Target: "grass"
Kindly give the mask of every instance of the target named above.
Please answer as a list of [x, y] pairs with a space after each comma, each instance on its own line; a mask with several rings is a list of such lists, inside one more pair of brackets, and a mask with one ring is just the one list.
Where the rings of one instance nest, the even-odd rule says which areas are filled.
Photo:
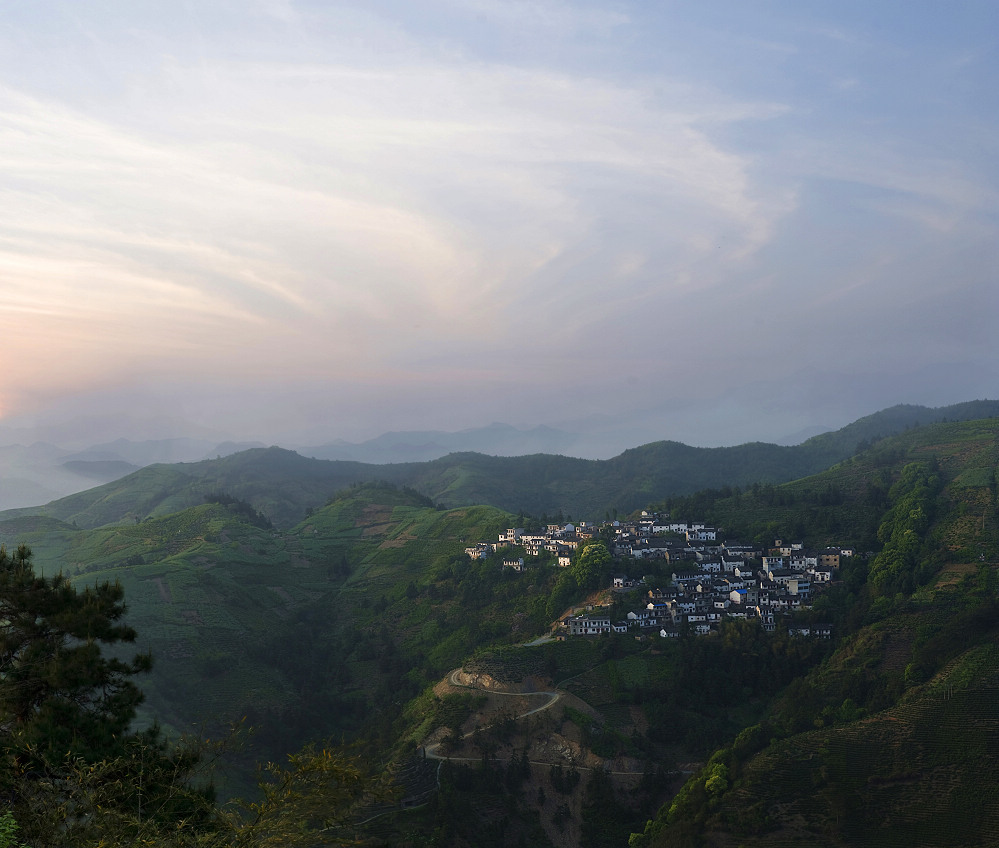
[[[511, 629], [511, 617], [526, 595], [522, 590], [508, 596], [504, 580], [489, 590], [496, 597], [482, 607], [469, 630], [459, 599], [434, 597], [438, 576], [470, 541], [493, 537], [511, 523], [508, 514], [487, 506], [444, 511], [428, 507], [413, 495], [383, 486], [353, 488], [285, 531], [251, 527], [221, 504], [194, 502], [181, 511], [85, 529], [48, 517], [18, 517], [0, 524], [0, 542], [31, 544], [41, 570], [69, 572], [78, 584], [117, 579], [124, 586], [129, 620], [140, 636], [127, 652], [151, 651], [155, 670], [140, 684], [148, 696], [139, 723], [157, 720], [173, 735], [197, 728], [218, 734], [226, 721], [250, 713], [276, 757], [310, 738], [341, 738], [394, 713], [395, 701], [425, 686], [428, 674], [440, 674], [459, 664], [473, 644]], [[103, 495], [113, 512], [119, 491], [113, 487]], [[162, 474], [155, 468], [146, 475], [151, 492]], [[89, 500], [92, 518], [101, 499]]]
[[[144, 720], [155, 714], [174, 732], [254, 710], [273, 746], [290, 746], [306, 734], [340, 736], [368, 728], [383, 752], [410, 732], [397, 720], [407, 700], [484, 645], [465, 666], [510, 682], [550, 679], [585, 698], [605, 715], [609, 731], [625, 736], [633, 716], [621, 693], [668, 695], [676, 670], [672, 657], [608, 640], [574, 640], [526, 648], [495, 643], [524, 641], [534, 634], [531, 601], [546, 591], [544, 568], [518, 575], [460, 559], [463, 547], [507, 527], [512, 516], [491, 507], [432, 509], [406, 493], [382, 487], [355, 488], [281, 530], [262, 530], [238, 520], [222, 506], [193, 498], [199, 487], [217, 485], [203, 477], [185, 486], [192, 503], [180, 512], [163, 513], [179, 502], [154, 492], [170, 481], [154, 468], [133, 518], [123, 521], [124, 489], [107, 488], [101, 498], [60, 506], [81, 528], [51, 516], [19, 516], [0, 524], [0, 542], [32, 544], [40, 567], [71, 572], [78, 583], [121, 579], [141, 648], [153, 651], [157, 666], [145, 685], [149, 698]], [[777, 746], [758, 755], [758, 775], [775, 768], [781, 792], [816, 786], [795, 796], [800, 813], [837, 828], [838, 792], [861, 792], [842, 771], [849, 756], [878, 783], [875, 791], [902, 812], [911, 799], [906, 781], [912, 767], [941, 789], [938, 797], [988, 810], [991, 801], [948, 769], [941, 744], [953, 738], [955, 752], [977, 768], [995, 767], [981, 733], [992, 733], [986, 679], [996, 665], [995, 651], [929, 651], [935, 637], [966, 613], [959, 604], [967, 585], [987, 587], [978, 552], [994, 551], [997, 527], [989, 470], [997, 459], [994, 425], [950, 425], [911, 432], [817, 477], [787, 485], [793, 503], [782, 506], [751, 496], [715, 499], [717, 516], [759, 532], [786, 535], [800, 524], [808, 541], [856, 541], [881, 514], [874, 496], [890, 487], [899, 464], [914, 458], [933, 459], [946, 483], [935, 539], [972, 561], [949, 567], [946, 578], [908, 599], [880, 598], [882, 621], [859, 634], [811, 682], [823, 692], [857, 691], [849, 696], [872, 711], [851, 724], [803, 733], [801, 748]], [[758, 719], [764, 705], [747, 703], [710, 716], [690, 690], [659, 727], [681, 719], [702, 734], [694, 719], [711, 722], [715, 735]], [[888, 686], [902, 699], [884, 717], [861, 697]], [[918, 761], [893, 752], [877, 761], [874, 745], [921, 746]], [[978, 734], [955, 727], [946, 712], [950, 699]], [[926, 681], [905, 673], [919, 656], [926, 661]], [[86, 528], [101, 515], [119, 515], [115, 524]], [[769, 803], [772, 796], [755, 794], [748, 804]], [[819, 504], [832, 491], [841, 502]], [[778, 838], [798, 839], [788, 827]], [[422, 728], [427, 715], [412, 718]]]

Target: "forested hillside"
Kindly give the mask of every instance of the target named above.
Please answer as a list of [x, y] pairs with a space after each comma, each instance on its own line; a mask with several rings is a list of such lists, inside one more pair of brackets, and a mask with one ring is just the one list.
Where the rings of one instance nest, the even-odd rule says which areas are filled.
[[449, 508], [485, 503], [515, 514], [572, 516], [595, 521], [612, 514], [625, 514], [666, 497], [713, 488], [782, 483], [819, 473], [886, 436], [932, 421], [957, 421], [999, 414], [999, 402], [979, 401], [935, 409], [912, 406], [893, 407], [792, 447], [758, 443], [722, 448], [695, 448], [675, 442], [657, 442], [629, 450], [610, 460], [594, 461], [542, 454], [520, 457], [495, 457], [472, 453], [456, 453], [431, 462], [382, 465], [309, 459], [279, 448], [253, 449], [214, 460], [150, 466], [114, 482], [37, 507], [1, 512], [0, 519], [29, 515], [43, 515], [88, 528], [163, 516], [202, 503], [205, 495], [220, 490], [247, 502], [279, 527], [294, 527], [308, 510], [324, 502], [330, 493], [357, 482], [383, 481], [415, 489]]
[[120, 582], [128, 602], [128, 622], [139, 632], [137, 646], [155, 656], [154, 670], [142, 684], [148, 698], [139, 717], [182, 731], [246, 717], [255, 728], [255, 751], [276, 758], [312, 739], [389, 735], [400, 705], [459, 663], [475, 645], [532, 636], [544, 631], [544, 584], [552, 574], [538, 570], [522, 575], [501, 569], [493, 559], [470, 568], [463, 553], [464, 539], [493, 538], [509, 524], [509, 515], [486, 506], [441, 512], [416, 494], [378, 485], [349, 489], [314, 511], [304, 522], [283, 532], [255, 525], [240, 504], [227, 497], [144, 522], [84, 530], [52, 520], [25, 517], [0, 523], [0, 542], [30, 544], [41, 573], [65, 572], [81, 587], [109, 579]]
[[[998, 738], [996, 564], [999, 560], [999, 421], [988, 420], [919, 427], [877, 443], [820, 474], [785, 484], [730, 484], [657, 503], [677, 517], [707, 520], [744, 539], [796, 538], [814, 548], [835, 542], [859, 548], [832, 585], [795, 621], [833, 624], [832, 641], [790, 636], [785, 622], [768, 634], [751, 621], [731, 622], [708, 636], [636, 641], [631, 633], [530, 645], [568, 607], [610, 601], [617, 619], [642, 598], [596, 593], [615, 567], [667, 582], [666, 563], [613, 563], [595, 550], [561, 570], [550, 559], [528, 560], [522, 573], [501, 565], [517, 549], [471, 563], [463, 548], [527, 518], [485, 505], [444, 510], [425, 494], [385, 483], [354, 485], [315, 500], [290, 527], [274, 521], [261, 502], [240, 496], [281, 478], [284, 451], [229, 457], [231, 474], [200, 478], [194, 487], [185, 467], [144, 470], [177, 482], [187, 504], [168, 512], [169, 498], [150, 494], [151, 513], [90, 528], [77, 518], [19, 514], [0, 523], [0, 542], [33, 547], [35, 572], [50, 578], [61, 570], [80, 588], [109, 579], [120, 583], [136, 640], [120, 658], [151, 650], [153, 670], [134, 679], [147, 694], [137, 725], [219, 735], [226, 720], [243, 718], [256, 729], [246, 750], [230, 756], [217, 785], [222, 794], [252, 792], [253, 761], [279, 760], [310, 742], [357, 740], [367, 763], [395, 777], [395, 806], [371, 802], [351, 819], [351, 835], [374, 844], [599, 845], [638, 845], [943, 845], [955, 833], [962, 844], [987, 844], [997, 811], [995, 788], [972, 777], [999, 768], [994, 740]], [[126, 487], [76, 502], [77, 516], [120, 513], [127, 495]], [[290, 517], [295, 485], [286, 479], [273, 496]], [[430, 767], [420, 753], [442, 748], [452, 764]], [[251, 474], [258, 460], [270, 469], [261, 484]], [[527, 715], [546, 697], [544, 712]]]
[[[766, 710], [762, 719], [721, 749], [631, 844], [640, 846], [745, 845], [852, 846], [994, 844], [999, 814], [999, 790], [989, 777], [999, 766], [999, 574], [999, 501], [996, 478], [999, 461], [999, 428], [991, 421], [929, 427], [886, 442], [838, 470], [767, 493], [701, 497], [720, 516], [741, 517], [749, 529], [760, 500], [779, 504], [784, 518], [804, 529], [826, 530], [807, 521], [816, 511], [815, 498], [825, 497], [832, 505], [818, 510], [841, 529], [852, 526], [878, 547], [863, 575], [855, 573], [816, 609], [838, 620], [841, 633], [836, 652], [807, 675], [794, 681]], [[869, 520], [850, 505], [866, 504]]]

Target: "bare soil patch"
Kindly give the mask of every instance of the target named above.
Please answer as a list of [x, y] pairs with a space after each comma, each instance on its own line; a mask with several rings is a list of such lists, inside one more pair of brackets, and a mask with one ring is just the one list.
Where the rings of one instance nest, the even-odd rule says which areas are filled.
[[899, 631], [888, 635], [884, 648], [883, 659], [880, 669], [885, 672], [897, 672], [903, 670], [911, 658], [914, 635], [909, 631]]
[[[380, 505], [371, 504], [365, 507], [362, 511], [360, 516], [355, 522], [355, 526], [366, 528], [373, 525], [379, 526], [383, 526], [391, 523], [392, 514], [390, 508]], [[365, 533], [367, 536], [367, 529]]]
[[947, 563], [941, 570], [938, 576], [936, 584], [936, 588], [952, 588], [958, 585], [966, 575], [973, 575], [977, 573], [978, 565], [971, 563]]

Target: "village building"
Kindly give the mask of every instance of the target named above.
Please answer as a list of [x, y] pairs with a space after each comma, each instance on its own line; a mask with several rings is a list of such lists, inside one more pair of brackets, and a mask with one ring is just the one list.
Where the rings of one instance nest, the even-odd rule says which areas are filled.
[[[479, 542], [464, 549], [469, 559], [481, 559], [514, 545], [524, 549], [524, 557], [506, 556], [502, 566], [520, 572], [530, 567], [529, 558], [550, 557], [560, 567], [569, 567], [574, 551], [581, 542], [614, 531], [611, 553], [621, 562], [640, 560], [659, 561], [673, 567], [670, 585], [648, 590], [644, 608], [630, 610], [623, 621], [612, 621], [608, 613], [594, 610], [564, 619], [561, 632], [573, 636], [597, 636], [605, 633], [658, 632], [661, 638], [676, 638], [683, 632], [705, 634], [717, 629], [724, 620], [756, 618], [767, 632], [777, 629], [777, 621], [810, 604], [811, 596], [836, 580], [842, 559], [855, 554], [851, 547], [831, 547], [811, 552], [801, 542], [778, 540], [769, 548], [733, 541], [718, 541], [719, 529], [700, 522], [681, 522], [645, 512], [639, 520], [609, 521], [600, 526], [586, 522], [548, 524], [543, 531], [527, 532], [522, 528], [509, 528], [494, 541]], [[827, 625], [791, 625], [787, 631], [797, 636], [828, 638], [832, 629]], [[612, 575], [612, 590], [621, 593], [632, 591], [648, 578], [639, 581], [623, 572]]]

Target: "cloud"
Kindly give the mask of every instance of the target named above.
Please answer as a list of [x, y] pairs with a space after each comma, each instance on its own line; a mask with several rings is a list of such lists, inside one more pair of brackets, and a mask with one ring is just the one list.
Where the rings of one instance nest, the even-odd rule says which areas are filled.
[[630, 17], [620, 9], [604, 8], [597, 5], [570, 4], [556, 0], [449, 0], [448, 4], [463, 13], [481, 16], [491, 23], [497, 23], [520, 30], [535, 30], [539, 28], [566, 33], [582, 30], [603, 30], [625, 25], [630, 21]]
[[[723, 14], [687, 7], [539, 0], [406, 3], [213, 2], [170, 10], [69, 8], [43, 2], [17, 9], [0, 39], [0, 309], [12, 320], [7, 343], [31, 355], [4, 357], [0, 385], [5, 406], [95, 386], [123, 392], [136, 382], [181, 387], [201, 381], [208, 406], [222, 381], [259, 394], [254, 410], [271, 408], [264, 388], [301, 380], [299, 399], [327, 392], [362, 416], [420, 408], [451, 417], [458, 402], [468, 427], [502, 415], [516, 396], [520, 423], [530, 424], [554, 403], [582, 416], [625, 381], [629, 390], [613, 402], [658, 411], [671, 396], [717, 399], [765, 376], [776, 383], [836, 358], [857, 371], [879, 361], [978, 360], [996, 351], [979, 324], [965, 337], [954, 314], [929, 342], [910, 338], [949, 305], [983, 315], [995, 239], [994, 121], [967, 92], [987, 93], [992, 66], [974, 39], [951, 38], [938, 50], [900, 30], [884, 45], [863, 17], [839, 13], [815, 23], [801, 10], [766, 17], [731, 4]], [[911, 78], [916, 54], [949, 76]], [[944, 278], [953, 295], [933, 300]], [[974, 53], [973, 67], [949, 60]]]
[[[378, 70], [312, 62], [169, 62], [157, 79], [146, 77], [142, 108], [126, 116], [101, 117], [8, 88], [0, 94], [0, 268], [8, 277], [0, 302], [23, 317], [22, 336], [43, 338], [56, 357], [90, 351], [93, 373], [127, 370], [135, 347], [145, 361], [172, 360], [183, 372], [213, 362], [223, 369], [298, 368], [342, 376], [360, 352], [372, 369], [429, 368], [473, 344], [480, 349], [479, 370], [513, 336], [527, 353], [549, 348], [530, 309], [559, 307], [559, 322], [543, 331], [577, 343], [603, 307], [607, 286], [616, 286], [618, 304], [661, 296], [663, 273], [649, 268], [669, 248], [671, 285], [695, 286], [693, 267], [709, 255], [737, 262], [766, 243], [774, 220], [787, 211], [786, 197], [754, 187], [749, 160], [712, 142], [711, 129], [779, 112], [773, 104], [735, 103], [681, 86], [641, 80], [632, 85], [501, 65], [426, 63]], [[21, 366], [4, 377], [11, 384], [44, 381], [43, 368]], [[578, 259], [591, 249], [600, 280], [588, 278]], [[623, 220], [633, 229], [619, 244], [603, 235]]]

